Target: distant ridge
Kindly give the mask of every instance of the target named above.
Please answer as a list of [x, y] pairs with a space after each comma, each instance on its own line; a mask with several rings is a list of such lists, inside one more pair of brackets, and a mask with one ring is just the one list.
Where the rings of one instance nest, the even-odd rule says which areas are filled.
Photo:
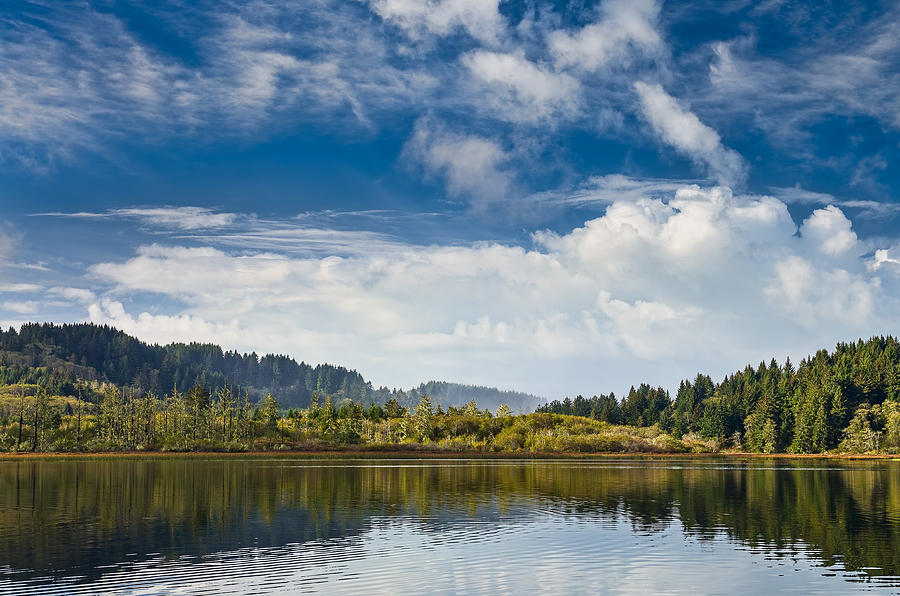
[[522, 392], [496, 389], [492, 387], [468, 385], [433, 380], [411, 389], [408, 393], [417, 397], [425, 394], [432, 398], [433, 403], [444, 407], [460, 405], [474, 400], [481, 409], [487, 408], [493, 411], [501, 404], [509, 405], [514, 412], [524, 413], [532, 411], [544, 403], [547, 399]]

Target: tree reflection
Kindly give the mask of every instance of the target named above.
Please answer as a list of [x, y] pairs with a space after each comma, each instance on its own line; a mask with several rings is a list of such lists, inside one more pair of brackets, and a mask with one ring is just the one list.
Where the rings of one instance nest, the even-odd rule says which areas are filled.
[[724, 534], [748, 546], [776, 552], [789, 552], [800, 545], [817, 551], [826, 566], [840, 560], [848, 570], [880, 568], [879, 574], [900, 574], [900, 466], [889, 461], [844, 464], [754, 460], [744, 465], [707, 460], [681, 469], [674, 461], [564, 462], [425, 461], [395, 460], [338, 461], [234, 458], [215, 460], [188, 458], [126, 459], [67, 461], [32, 460], [0, 463], [0, 565], [30, 575], [96, 575], [99, 567], [155, 553], [165, 557], [198, 556], [251, 546], [262, 547], [357, 536], [378, 523], [398, 519], [414, 522], [423, 532], [440, 532], [454, 526], [474, 522], [507, 525], [525, 522], [551, 511], [587, 522], [625, 517], [642, 533], [668, 528], [678, 518], [687, 534], [703, 538]]

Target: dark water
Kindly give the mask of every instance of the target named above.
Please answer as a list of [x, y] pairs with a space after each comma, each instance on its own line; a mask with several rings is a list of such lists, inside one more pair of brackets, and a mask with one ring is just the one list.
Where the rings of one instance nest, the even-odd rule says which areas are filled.
[[47, 461], [0, 461], [0, 594], [342, 593], [505, 593], [714, 594], [900, 592], [900, 463], [722, 459], [549, 461], [212, 459], [162, 458]]

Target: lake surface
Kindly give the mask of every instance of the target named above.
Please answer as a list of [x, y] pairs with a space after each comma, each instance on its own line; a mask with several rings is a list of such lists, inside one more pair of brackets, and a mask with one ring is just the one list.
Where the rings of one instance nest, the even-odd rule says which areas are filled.
[[883, 461], [692, 459], [610, 459], [577, 461], [422, 460], [402, 459], [337, 460], [235, 457], [212, 459], [178, 457], [0, 461], [0, 594], [220, 594], [325, 592], [354, 594], [469, 593], [714, 594], [900, 592], [900, 463]]

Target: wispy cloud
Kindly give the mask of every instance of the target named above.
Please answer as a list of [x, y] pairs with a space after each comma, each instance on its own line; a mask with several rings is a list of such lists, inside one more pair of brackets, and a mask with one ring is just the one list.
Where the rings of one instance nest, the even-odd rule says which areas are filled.
[[35, 301], [6, 301], [1, 304], [3, 310], [18, 314], [32, 314], [37, 312], [39, 304]]
[[720, 183], [729, 186], [742, 185], [746, 177], [746, 164], [741, 156], [735, 151], [724, 146], [717, 132], [705, 124], [693, 113], [664, 91], [660, 85], [636, 82], [634, 86], [639, 96], [643, 113], [662, 140], [700, 165], [704, 166], [712, 177]]
[[[815, 155], [811, 130], [815, 124], [837, 117], [869, 116], [894, 129], [900, 128], [900, 104], [896, 99], [900, 90], [900, 72], [896, 68], [900, 47], [900, 19], [885, 5], [887, 12], [862, 25], [849, 18], [842, 26], [816, 28], [809, 41], [785, 49], [776, 57], [757, 52], [757, 37], [752, 35], [714, 43], [712, 47], [714, 58], [709, 67], [709, 86], [697, 85], [694, 89], [696, 102], [721, 114], [747, 114], [772, 142], [797, 152], [803, 150], [807, 158]], [[790, 3], [781, 9], [790, 10]]]
[[0, 282], [0, 292], [15, 293], [19, 293], [36, 292], [42, 290], [44, 287], [38, 284], [25, 283]]
[[604, 205], [616, 202], [637, 201], [642, 199], [655, 198], [668, 200], [673, 197], [678, 190], [698, 183], [698, 180], [686, 180], [634, 178], [620, 174], [592, 177], [585, 182], [573, 188], [556, 189], [531, 195], [529, 199], [537, 202], [576, 207]]
[[787, 203], [794, 204], [820, 205], [822, 206], [833, 205], [855, 213], [857, 217], [868, 218], [890, 218], [900, 214], [900, 203], [855, 199], [841, 199], [830, 194], [812, 191], [803, 188], [798, 185], [793, 187], [773, 187], [769, 190], [776, 196]]
[[47, 289], [47, 293], [52, 296], [58, 296], [74, 303], [89, 304], [97, 300], [96, 294], [92, 291], [84, 288], [58, 286]]
[[182, 236], [182, 238], [253, 252], [268, 251], [279, 254], [304, 255], [359, 256], [399, 248], [407, 245], [388, 235], [370, 231], [347, 231], [323, 228], [315, 228], [262, 220], [257, 220], [243, 230], [220, 233], [213, 236], [205, 234], [201, 236]]
[[224, 227], [232, 224], [236, 219], [236, 214], [219, 212], [209, 208], [190, 206], [163, 206], [159, 207], [139, 207], [115, 209], [102, 212], [49, 212], [32, 214], [36, 216], [90, 219], [103, 219], [116, 218], [133, 219], [143, 224], [171, 229], [188, 230], [193, 230]]
[[[233, 249], [241, 249], [254, 253], [266, 252], [295, 255], [326, 255], [355, 256], [409, 245], [390, 233], [399, 222], [422, 224], [425, 220], [446, 219], [446, 214], [428, 213], [407, 213], [388, 210], [340, 211], [333, 210], [306, 212], [290, 218], [264, 218], [251, 214], [240, 214], [221, 212], [208, 208], [186, 206], [149, 208], [140, 207], [116, 209], [100, 212], [53, 212], [33, 214], [35, 216], [104, 221], [130, 220], [149, 231], [181, 241], [194, 241], [200, 244]], [[51, 292], [73, 299], [80, 290], [68, 288], [54, 288]]]
[[161, 142], [174, 136], [216, 137], [244, 136], [268, 129], [276, 118], [279, 123], [349, 119], [368, 127], [370, 115], [390, 105], [406, 104], [435, 86], [435, 78], [424, 70], [404, 71], [390, 65], [386, 42], [365, 21], [364, 7], [326, 2], [303, 3], [304, 35], [297, 35], [295, 5], [259, 2], [244, 9], [223, 7], [194, 21], [169, 23], [162, 12], [156, 17], [191, 47], [197, 58], [192, 60], [147, 43], [113, 15], [80, 3], [53, 5], [39, 15], [11, 15], [3, 21], [4, 44], [0, 48], [0, 138], [5, 142], [0, 158], [17, 160], [28, 167], [45, 169], [59, 159], [70, 159], [82, 151], [111, 156], [107, 145], [139, 136], [143, 143]]

